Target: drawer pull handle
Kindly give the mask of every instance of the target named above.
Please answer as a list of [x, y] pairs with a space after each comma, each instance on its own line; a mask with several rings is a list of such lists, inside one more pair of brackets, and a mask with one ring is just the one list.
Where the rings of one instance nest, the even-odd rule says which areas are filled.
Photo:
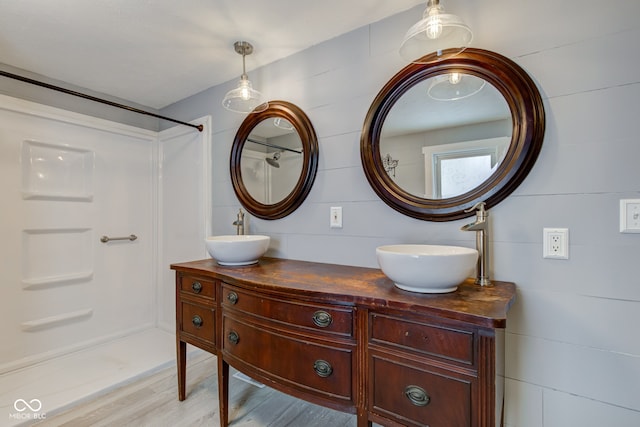
[[316, 360], [314, 363], [314, 369], [316, 373], [319, 377], [325, 378], [330, 376], [332, 374], [333, 370], [331, 365], [327, 361], [321, 360]]
[[235, 305], [237, 302], [239, 297], [238, 296], [235, 292], [231, 291], [227, 296], [227, 298], [230, 304]]
[[196, 315], [192, 317], [192, 323], [196, 328], [200, 328], [203, 324], [203, 321], [201, 317], [197, 315]]
[[237, 332], [233, 331], [230, 331], [228, 335], [228, 341], [235, 345], [238, 344], [239, 340], [239, 336]]
[[201, 283], [196, 281], [197, 282], [193, 282], [191, 287], [194, 293], [200, 293], [202, 290], [202, 285]]
[[406, 397], [410, 400], [413, 405], [418, 406], [425, 406], [430, 403], [430, 398], [424, 389], [418, 386], [410, 385], [405, 388], [405, 393]]
[[328, 327], [332, 322], [332, 317], [329, 313], [325, 311], [319, 310], [320, 311], [316, 311], [313, 315], [313, 321], [315, 325], [319, 327], [324, 328]]

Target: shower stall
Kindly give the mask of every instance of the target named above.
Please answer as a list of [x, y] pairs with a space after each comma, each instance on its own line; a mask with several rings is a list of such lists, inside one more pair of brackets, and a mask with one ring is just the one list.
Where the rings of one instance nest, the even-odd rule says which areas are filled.
[[0, 95], [0, 190], [2, 207], [0, 211], [0, 292], [0, 337], [0, 408], [12, 423], [24, 422], [25, 413], [16, 406], [17, 401], [39, 401], [43, 410], [51, 412], [143, 374], [171, 364], [174, 358], [174, 279], [168, 267], [169, 263], [206, 257], [203, 240], [210, 231], [210, 118], [203, 118], [205, 132], [178, 126], [158, 133]]

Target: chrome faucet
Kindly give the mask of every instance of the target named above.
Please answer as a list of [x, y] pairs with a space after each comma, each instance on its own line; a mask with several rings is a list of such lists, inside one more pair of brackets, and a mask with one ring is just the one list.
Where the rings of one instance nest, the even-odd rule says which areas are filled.
[[471, 208], [463, 212], [469, 212], [476, 210], [476, 221], [465, 225], [461, 227], [461, 231], [476, 231], [476, 248], [479, 254], [477, 265], [477, 275], [475, 283], [481, 286], [491, 286], [491, 282], [489, 278], [489, 230], [488, 213], [485, 209], [485, 202], [479, 202]]
[[237, 235], [243, 235], [245, 234], [244, 229], [244, 215], [245, 215], [241, 208], [240, 208], [238, 212], [236, 221], [232, 222], [235, 227], [236, 225]]

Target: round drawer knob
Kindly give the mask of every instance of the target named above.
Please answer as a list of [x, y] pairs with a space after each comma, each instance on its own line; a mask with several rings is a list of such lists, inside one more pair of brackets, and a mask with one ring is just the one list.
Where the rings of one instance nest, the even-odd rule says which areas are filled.
[[321, 360], [316, 360], [314, 363], [314, 370], [318, 376], [324, 378], [328, 377], [332, 374], [333, 370], [331, 365], [327, 361]]
[[430, 398], [424, 389], [418, 386], [410, 385], [406, 387], [404, 392], [406, 397], [408, 398], [413, 405], [418, 406], [425, 406], [430, 403]]
[[325, 328], [332, 324], [332, 316], [328, 312], [321, 310], [314, 312], [312, 319], [313, 317], [313, 323], [317, 326], [323, 328]]
[[228, 335], [228, 341], [235, 345], [238, 344], [239, 340], [239, 336], [237, 332], [233, 331], [230, 331]]
[[235, 292], [232, 291], [228, 293], [227, 298], [230, 304], [235, 305], [237, 302], [239, 297], [238, 296]]
[[201, 317], [197, 315], [196, 315], [192, 317], [192, 323], [196, 328], [200, 328], [203, 324], [203, 321]]
[[202, 284], [199, 282], [193, 282], [191, 286], [194, 293], [200, 293], [202, 290]]

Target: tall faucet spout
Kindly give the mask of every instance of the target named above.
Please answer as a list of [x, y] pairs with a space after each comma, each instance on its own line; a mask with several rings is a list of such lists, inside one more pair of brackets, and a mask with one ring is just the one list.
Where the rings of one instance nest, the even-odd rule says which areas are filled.
[[245, 234], [244, 221], [244, 214], [241, 208], [240, 207], [237, 217], [236, 221], [233, 222], [233, 225], [236, 226], [237, 235], [243, 235]]
[[491, 286], [491, 282], [489, 278], [489, 263], [490, 259], [489, 252], [489, 229], [488, 214], [485, 208], [485, 202], [480, 202], [464, 212], [469, 212], [476, 211], [476, 221], [465, 225], [461, 227], [462, 231], [476, 231], [476, 248], [478, 252], [477, 273], [475, 283], [481, 286]]
[[486, 220], [477, 220], [477, 221], [465, 225], [461, 227], [462, 232], [463, 231], [481, 231], [485, 230], [488, 226]]

